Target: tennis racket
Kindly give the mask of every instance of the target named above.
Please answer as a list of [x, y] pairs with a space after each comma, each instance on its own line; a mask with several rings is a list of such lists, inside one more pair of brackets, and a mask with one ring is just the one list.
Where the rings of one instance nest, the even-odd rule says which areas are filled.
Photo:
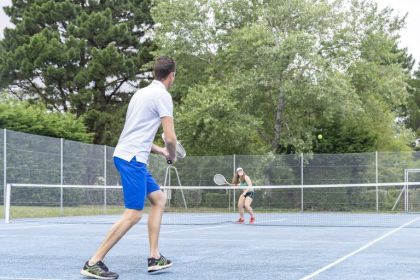
[[227, 181], [225, 177], [221, 174], [215, 174], [213, 180], [214, 178], [214, 183], [217, 185], [230, 185]]
[[[186, 157], [186, 151], [179, 141], [177, 141], [176, 146], [176, 157], [182, 159]], [[173, 160], [168, 159], [167, 158], [167, 163], [170, 164], [174, 163], [171, 161]], [[165, 143], [165, 141], [164, 132], [163, 134], [162, 132], [162, 138]]]

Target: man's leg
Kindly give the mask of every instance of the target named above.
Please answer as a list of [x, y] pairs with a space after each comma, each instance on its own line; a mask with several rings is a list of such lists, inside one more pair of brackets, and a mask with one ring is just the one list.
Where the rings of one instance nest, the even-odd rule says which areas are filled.
[[83, 268], [80, 273], [85, 276], [93, 278], [102, 279], [116, 279], [119, 277], [117, 273], [110, 271], [107, 266], [102, 262], [105, 256], [114, 245], [125, 235], [127, 231], [141, 219], [142, 214], [142, 210], [136, 210], [126, 209], [119, 221], [114, 224], [110, 230], [102, 243], [96, 252], [90, 260], [86, 262]]
[[[148, 197], [151, 204], [151, 209], [149, 214], [148, 223], [149, 238], [150, 252], [150, 256], [148, 259], [148, 272], [152, 273], [166, 269], [172, 266], [172, 262], [168, 259], [167, 259], [160, 253], [158, 244], [160, 229], [161, 221], [166, 201], [166, 198], [164, 194], [159, 188], [152, 179], [150, 185], [148, 185], [150, 192], [148, 193]], [[157, 189], [153, 191], [152, 189]]]
[[102, 260], [109, 251], [126, 233], [132, 226], [139, 222], [142, 216], [145, 198], [147, 191], [147, 184], [148, 174], [146, 164], [141, 162], [137, 162], [135, 156], [131, 161], [127, 161], [114, 156], [114, 162], [117, 169], [119, 171], [123, 187], [124, 201], [125, 210], [120, 220], [114, 224], [108, 233], [105, 239], [91, 259], [89, 260], [89, 264], [92, 264]]
[[146, 164], [141, 162], [137, 162], [135, 157], [133, 157], [130, 162], [114, 156], [114, 163], [120, 174], [123, 187], [124, 201], [125, 210], [121, 218], [112, 226], [104, 240], [93, 256], [85, 264], [80, 274], [99, 279], [118, 279], [118, 274], [110, 271], [102, 261], [106, 255], [111, 249], [128, 231], [132, 226], [139, 222], [142, 216], [147, 189], [147, 182], [148, 174]]
[[92, 265], [98, 262], [103, 260], [105, 256], [109, 251], [128, 231], [133, 226], [139, 222], [142, 216], [142, 211], [140, 210], [126, 209], [123, 214], [120, 220], [117, 221], [112, 227], [108, 233], [105, 239], [91, 259], [89, 261], [89, 265]]
[[160, 256], [160, 254], [158, 246], [158, 242], [160, 230], [161, 221], [163, 213], [165, 206], [166, 200], [165, 196], [163, 192], [159, 190], [147, 194], [151, 204], [151, 208], [148, 219], [149, 242], [150, 248], [150, 255], [149, 257], [158, 259]]

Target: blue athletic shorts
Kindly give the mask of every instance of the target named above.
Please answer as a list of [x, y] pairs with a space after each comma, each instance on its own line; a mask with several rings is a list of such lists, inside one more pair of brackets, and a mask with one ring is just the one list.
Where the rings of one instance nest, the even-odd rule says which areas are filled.
[[141, 162], [137, 162], [135, 157], [129, 162], [117, 157], [114, 157], [114, 163], [116, 167], [120, 174], [121, 179], [123, 188], [124, 200], [125, 208], [139, 210], [143, 210], [145, 202], [146, 197], [148, 194], [158, 190], [160, 190], [160, 188], [150, 173], [148, 172], [146, 164]]

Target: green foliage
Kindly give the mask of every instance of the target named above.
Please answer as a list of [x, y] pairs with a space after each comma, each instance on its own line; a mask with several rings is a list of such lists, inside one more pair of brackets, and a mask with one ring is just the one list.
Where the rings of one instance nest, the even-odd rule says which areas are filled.
[[203, 205], [204, 207], [215, 208], [220, 208], [225, 209], [229, 207], [229, 198], [228, 193], [227, 195], [225, 190], [220, 191], [225, 193], [219, 193], [209, 192], [204, 194], [204, 200]]
[[[201, 206], [202, 200], [202, 195], [203, 191], [201, 190], [196, 190], [192, 191], [184, 192], [181, 190], [171, 190], [171, 195], [172, 199], [171, 202], [171, 206], [175, 207], [184, 208], [186, 203], [187, 207], [192, 207], [192, 208]], [[184, 202], [184, 198], [185, 200], [185, 205]]]
[[[165, 1], [157, 1], [151, 13], [156, 24], [157, 54], [165, 53], [175, 57], [179, 66], [176, 84], [174, 90], [177, 103], [181, 104], [177, 129], [182, 132], [183, 141], [196, 154], [237, 153], [251, 153], [255, 151], [269, 151], [287, 153], [319, 151], [326, 152], [354, 152], [378, 150], [407, 150], [414, 137], [397, 118], [401, 116], [401, 110], [408, 102], [407, 84], [410, 61], [397, 46], [398, 33], [404, 25], [404, 18], [394, 17], [390, 9], [380, 11], [372, 1], [312, 1], [294, 0], [285, 2], [241, 0], [225, 1], [183, 0]], [[330, 143], [321, 147], [316, 142], [316, 136], [320, 130], [328, 134]], [[235, 119], [244, 119], [242, 133]], [[223, 107], [221, 103], [233, 104], [233, 108]], [[248, 146], [251, 138], [254, 146]]]
[[[87, 126], [95, 135], [94, 142], [114, 144], [118, 136], [115, 132], [121, 121], [108, 121], [117, 118], [123, 118], [121, 113], [114, 113], [126, 104], [131, 95], [147, 76], [144, 65], [152, 59], [149, 51], [155, 48], [147, 34], [151, 30], [153, 22], [149, 14], [150, 0], [95, 1], [53, 0], [30, 1], [14, 0], [13, 5], [4, 9], [16, 27], [6, 29], [4, 33], [5, 38], [0, 42], [0, 88], [7, 88], [22, 98], [39, 101], [46, 105], [48, 109], [74, 113], [78, 117], [89, 113]], [[101, 115], [95, 120], [91, 115]], [[102, 131], [109, 128], [111, 134]]]
[[[416, 134], [418, 140], [420, 137], [420, 70], [417, 70], [409, 81], [409, 94], [410, 94], [408, 103], [404, 109], [405, 118], [405, 122], [409, 128], [411, 128]], [[418, 146], [415, 148], [418, 149]]]
[[120, 134], [124, 126], [125, 116], [128, 104], [120, 104], [119, 107], [115, 107], [112, 112], [102, 111], [95, 109], [90, 110], [83, 115], [84, 121], [87, 126], [91, 128], [91, 130], [96, 131], [96, 138], [99, 142], [103, 143], [107, 143], [107, 145], [116, 146]]
[[[29, 1], [18, 0], [5, 10], [16, 27], [5, 30], [5, 38], [0, 43], [0, 87], [9, 89], [20, 98], [34, 102], [42, 101], [49, 110], [70, 112], [83, 119], [89, 130], [95, 133], [93, 142], [115, 145], [122, 127], [127, 103], [133, 92], [145, 83], [150, 76], [149, 69], [153, 55], [165, 54], [174, 57], [177, 62], [177, 79], [171, 91], [174, 95], [177, 133], [191, 155], [201, 155], [274, 153], [395, 151], [408, 150], [413, 144], [418, 125], [417, 78], [410, 76], [414, 61], [407, 51], [398, 47], [399, 33], [403, 26], [405, 18], [395, 17], [391, 9], [379, 10], [373, 0], [314, 1], [298, 0], [280, 1], [232, 0], [228, 1], [208, 0], [155, 0], [152, 5], [150, 0], [97, 1], [53, 0]], [[325, 135], [321, 142], [316, 138], [319, 132]]]
[[[210, 85], [192, 88], [181, 106], [176, 116], [178, 136], [189, 148], [188, 150], [193, 154], [201, 154], [205, 153], [208, 155], [238, 153], [258, 153], [262, 152], [256, 128], [261, 127], [263, 122], [248, 114], [238, 112], [239, 102], [233, 98], [230, 90], [222, 84], [210, 81]], [[202, 150], [204, 146], [206, 150]]]
[[0, 95], [0, 127], [12, 130], [48, 136], [75, 140], [85, 142], [91, 142], [93, 137], [92, 133], [88, 133], [82, 119], [77, 119], [72, 113], [58, 113], [50, 112], [41, 104], [32, 105], [27, 102], [20, 101]]

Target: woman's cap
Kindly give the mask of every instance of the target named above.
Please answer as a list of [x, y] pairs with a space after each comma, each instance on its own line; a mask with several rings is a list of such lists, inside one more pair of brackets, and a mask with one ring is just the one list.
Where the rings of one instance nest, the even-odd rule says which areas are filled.
[[236, 172], [243, 171], [243, 168], [242, 167], [238, 167], [236, 170]]

